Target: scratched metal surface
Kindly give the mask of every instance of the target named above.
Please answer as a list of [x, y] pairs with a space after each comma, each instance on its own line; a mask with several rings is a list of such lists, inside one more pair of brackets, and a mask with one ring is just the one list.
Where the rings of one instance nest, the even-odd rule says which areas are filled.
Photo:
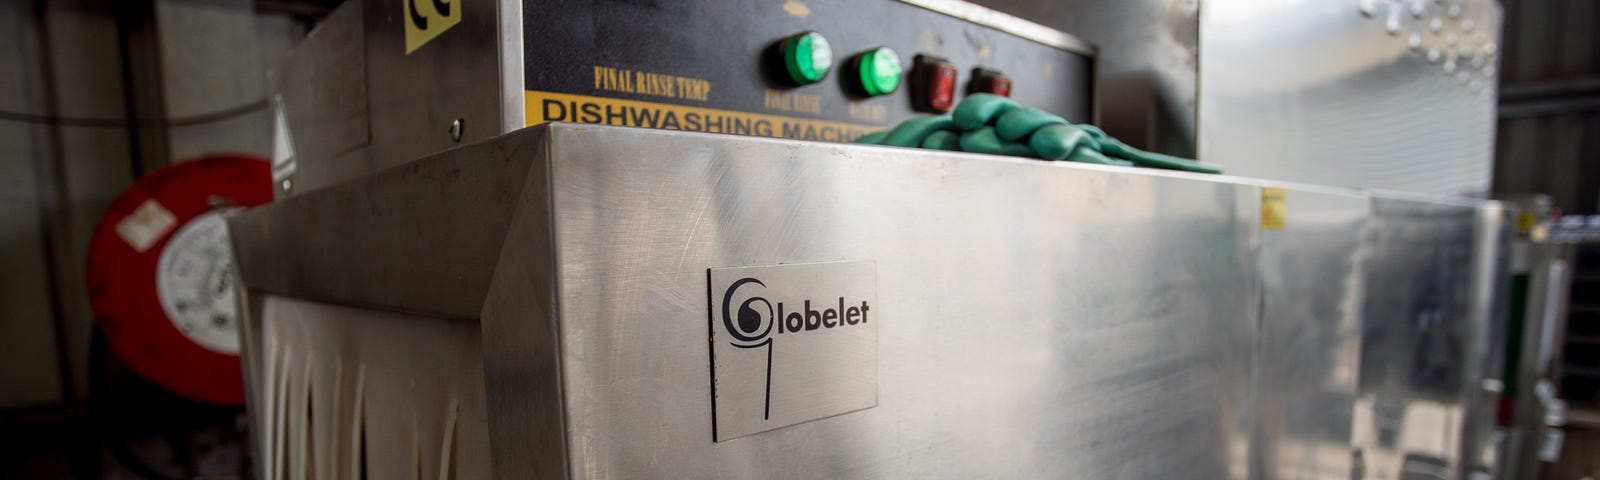
[[1478, 389], [1482, 378], [1489, 320], [1481, 288], [1493, 273], [1483, 270], [1492, 264], [1497, 247], [1481, 233], [1503, 227], [1487, 214], [1497, 211], [1496, 203], [1457, 203], [1438, 199], [1386, 194], [1372, 197], [1370, 253], [1363, 265], [1363, 281], [1366, 286], [1360, 366], [1359, 394], [1355, 402], [1354, 445], [1361, 450], [1368, 479], [1439, 479], [1463, 477], [1482, 466], [1473, 460], [1486, 439], [1484, 428], [1493, 418]]
[[[336, 331], [352, 321], [398, 345], [431, 345], [428, 330], [405, 327], [414, 318], [483, 332], [478, 342], [397, 349], [383, 383], [433, 369], [437, 356], [481, 344], [484, 397], [486, 425], [493, 474], [502, 478], [796, 478], [969, 477], [1194, 478], [1400, 478], [1400, 471], [1423, 472], [1479, 445], [1472, 383], [1481, 373], [1486, 251], [1494, 251], [1493, 203], [1392, 196], [1243, 179], [872, 146], [835, 145], [560, 124], [529, 129], [253, 210], [231, 221], [242, 284], [251, 292], [254, 331], [246, 331], [253, 389], [277, 380], [262, 371], [260, 298], [291, 297], [316, 302], [279, 301], [274, 322], [306, 331]], [[878, 402], [873, 408], [718, 442], [713, 438], [706, 268], [870, 259], [878, 271]], [[1288, 216], [1284, 230], [1260, 230], [1260, 185], [1287, 186]], [[436, 410], [415, 420], [396, 410], [370, 411], [365, 421], [443, 423]], [[289, 347], [323, 340], [298, 334], [279, 338]], [[254, 391], [252, 408], [279, 408]], [[270, 442], [263, 452], [299, 446]]]
[[[559, 125], [549, 128], [550, 203], [555, 242], [558, 326], [569, 475], [575, 478], [1029, 478], [1069, 476], [1085, 478], [1246, 478], [1251, 360], [1257, 313], [1258, 190], [1209, 177], [881, 147], [840, 146]], [[880, 394], [878, 407], [713, 444], [707, 343], [707, 267], [870, 259], [878, 264]], [[519, 457], [497, 445], [496, 470], [502, 472], [541, 453], [530, 447]], [[508, 312], [482, 318], [486, 337], [526, 317]], [[527, 283], [505, 276], [491, 285], [491, 296], [520, 294]], [[511, 377], [488, 376], [489, 397], [519, 388]], [[493, 410], [491, 427], [524, 421], [525, 412]], [[524, 243], [513, 226], [506, 248]]]
[[1349, 480], [1353, 469], [1351, 442], [1352, 407], [1356, 394], [1360, 349], [1363, 292], [1362, 269], [1367, 251], [1368, 196], [1360, 191], [1265, 183], [1270, 188], [1283, 188], [1283, 227], [1263, 230], [1260, 266], [1262, 278], [1262, 318], [1259, 336], [1259, 362], [1252, 455], [1254, 477], [1265, 479]]
[[1209, 1], [1199, 11], [1198, 145], [1200, 158], [1226, 166], [1232, 174], [1295, 182], [1452, 195], [1485, 196], [1489, 191], [1493, 164], [1499, 56], [1500, 6], [1493, 0], [1382, 1], [1378, 0], [1283, 0], [1275, 1]]

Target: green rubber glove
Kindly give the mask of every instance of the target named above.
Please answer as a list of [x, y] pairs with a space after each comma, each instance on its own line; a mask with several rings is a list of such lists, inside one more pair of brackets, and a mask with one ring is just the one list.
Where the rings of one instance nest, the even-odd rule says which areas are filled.
[[956, 132], [948, 130], [939, 130], [931, 133], [923, 139], [920, 148], [955, 151], [960, 151], [959, 136]]
[[954, 130], [956, 126], [949, 115], [939, 115], [908, 120], [891, 130], [880, 144], [890, 146], [913, 147], [921, 146], [925, 138], [934, 132], [944, 130]]
[[973, 131], [989, 123], [1003, 114], [1013, 109], [1019, 108], [1018, 104], [1006, 97], [990, 94], [980, 93], [971, 95], [961, 101], [951, 114], [957, 128], [963, 131]]
[[1034, 151], [1025, 143], [1003, 140], [997, 135], [994, 127], [988, 126], [983, 126], [978, 129], [961, 134], [959, 143], [962, 151], [977, 153], [1018, 156], [1034, 156]]
[[1087, 132], [1077, 126], [1067, 124], [1063, 121], [1059, 124], [1050, 124], [1031, 132], [1028, 142], [1031, 148], [1042, 158], [1053, 160], [1059, 160], [1070, 159], [1077, 150], [1087, 150], [1100, 153], [1100, 144]]
[[1118, 166], [1134, 166], [1133, 162], [1117, 159], [1109, 158], [1097, 151], [1085, 148], [1081, 148], [1074, 151], [1067, 159], [1068, 160], [1077, 162]]
[[1004, 140], [1021, 140], [1043, 127], [1058, 125], [1069, 125], [1067, 121], [1057, 116], [1036, 108], [1029, 107], [1009, 110], [995, 120], [995, 127], [997, 135]]
[[1208, 173], [1221, 173], [1222, 169], [1216, 165], [1141, 150], [1128, 146], [1096, 127], [1087, 124], [1073, 125], [1062, 118], [1039, 109], [1023, 107], [1007, 97], [980, 93], [968, 96], [949, 114], [909, 120], [889, 131], [865, 135], [855, 142], [860, 143], [1030, 157], [1107, 165], [1150, 167]]
[[1083, 129], [1099, 142], [1103, 153], [1113, 157], [1125, 159], [1139, 166], [1207, 173], [1219, 174], [1223, 172], [1222, 166], [1156, 153], [1143, 151], [1129, 146], [1110, 136], [1098, 128], [1090, 125], [1081, 125]]
[[884, 140], [888, 135], [890, 131], [880, 131], [867, 134], [854, 140], [853, 143], [863, 144], [882, 145]]

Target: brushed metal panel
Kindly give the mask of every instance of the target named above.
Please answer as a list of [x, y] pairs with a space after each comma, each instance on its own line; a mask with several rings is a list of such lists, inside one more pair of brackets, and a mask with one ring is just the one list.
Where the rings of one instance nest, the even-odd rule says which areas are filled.
[[554, 223], [547, 141], [549, 128], [536, 126], [502, 138], [494, 143], [519, 143], [524, 148], [513, 148], [507, 162], [529, 162], [525, 187], [518, 195], [518, 207], [501, 242], [513, 243], [514, 248], [501, 248], [481, 313], [481, 319], [500, 319], [493, 328], [483, 325], [486, 388], [494, 384], [493, 394], [487, 397], [494, 424], [491, 428], [491, 458], [497, 478], [569, 478], [566, 409], [563, 396], [562, 364], [569, 360], [559, 342], [557, 265], [561, 262], [554, 245]]
[[1270, 2], [1214, 1], [1201, 8], [1199, 87], [1199, 158], [1225, 165], [1231, 174], [1289, 181], [1453, 195], [1483, 196], [1489, 191], [1494, 140], [1500, 8], [1493, 0], [1389, 1], [1363, 0], [1287, 0]]
[[[521, 63], [502, 66], [509, 45], [500, 45], [503, 37], [512, 33], [500, 30], [517, 24], [501, 21], [501, 0], [457, 0], [431, 3], [460, 9], [460, 22], [413, 51], [406, 52], [404, 34], [408, 2], [391, 0], [366, 1], [362, 26], [366, 42], [367, 88], [369, 99], [372, 171], [402, 164], [420, 157], [506, 133], [504, 112], [522, 101], [520, 90], [512, 99], [500, 96], [509, 89], [499, 83], [514, 76], [502, 74], [502, 68], [521, 68]], [[449, 133], [453, 120], [462, 119], [465, 127], [460, 141], [453, 141]]]
[[958, 0], [901, 0], [901, 1], [968, 21], [976, 24], [991, 27], [1024, 38], [1057, 48], [1093, 57], [1098, 53], [1096, 46], [1070, 34], [1000, 12], [984, 8], [976, 4]]
[[482, 142], [370, 175], [335, 188], [324, 188], [284, 198], [229, 219], [237, 268], [244, 283], [254, 290], [325, 302], [380, 307], [461, 319], [478, 318], [513, 212], [523, 200], [529, 167], [542, 133], [530, 133], [517, 142]]
[[336, 8], [315, 28], [311, 30], [285, 63], [269, 72], [282, 100], [280, 108], [285, 116], [293, 154], [285, 171], [291, 172], [291, 188], [286, 191], [281, 183], [274, 186], [276, 197], [317, 189], [355, 178], [378, 169], [368, 152], [370, 136], [368, 81], [366, 40], [363, 36], [363, 4], [369, 0], [351, 0]]
[[1268, 184], [1274, 188], [1284, 188], [1284, 226], [1280, 229], [1263, 229], [1261, 254], [1262, 306], [1252, 459], [1255, 478], [1339, 480], [1352, 479], [1351, 429], [1360, 353], [1363, 288], [1362, 267], [1366, 254], [1368, 197], [1359, 191]]
[[1361, 451], [1369, 478], [1456, 478], [1467, 473], [1462, 451], [1475, 443], [1476, 422], [1492, 421], [1479, 407], [1476, 397], [1482, 370], [1486, 315], [1473, 297], [1479, 273], [1479, 205], [1445, 200], [1384, 194], [1372, 197], [1370, 254], [1363, 268], [1365, 295], [1359, 395], [1355, 403], [1354, 443]]
[[1501, 201], [1473, 202], [1476, 218], [1472, 239], [1473, 244], [1472, 275], [1469, 285], [1469, 323], [1472, 334], [1468, 344], [1469, 383], [1463, 387], [1468, 419], [1464, 428], [1460, 450], [1464, 474], [1468, 477], [1489, 475], [1504, 471], [1500, 458], [1506, 436], [1497, 421], [1498, 403], [1504, 388], [1506, 357], [1505, 340], [1509, 321], [1514, 221], [1518, 207]]
[[1199, 58], [1200, 2], [1193, 0], [975, 0], [980, 4], [1017, 15], [1062, 31], [1071, 32], [1097, 45], [1094, 123], [1113, 136], [1138, 148], [1192, 158], [1196, 151], [1197, 81]]
[[[1481, 371], [1497, 230], [1498, 204], [1304, 186], [1234, 178], [887, 147], [824, 144], [554, 123], [526, 129], [331, 188], [294, 196], [231, 220], [241, 275], [253, 298], [247, 352], [254, 388], [277, 381], [273, 350], [260, 348], [262, 296], [286, 296], [422, 315], [302, 308], [307, 322], [440, 317], [480, 320], [489, 453], [495, 474], [503, 478], [1003, 477], [1164, 478], [1399, 478], [1402, 471], [1452, 474], [1480, 441], [1475, 390]], [[877, 270], [878, 400], [876, 408], [714, 442], [707, 269], [869, 259]], [[1287, 189], [1284, 229], [1260, 230], [1262, 185]], [[416, 421], [391, 408], [378, 421]], [[402, 347], [400, 357], [414, 357], [427, 348]], [[460, 328], [474, 323], [428, 319]]]
[[[882, 147], [829, 145], [561, 125], [550, 127], [550, 164], [557, 265], [561, 373], [570, 475], [581, 478], [925, 477], [1246, 478], [1250, 375], [1258, 301], [1256, 265], [1258, 190], [1210, 177]], [[705, 321], [705, 267], [871, 258], [879, 269], [880, 391], [878, 408], [713, 444]], [[510, 311], [482, 318], [485, 336], [496, 337], [525, 319]], [[488, 377], [489, 397], [527, 388]], [[495, 282], [497, 295], [528, 294], [520, 284]], [[496, 457], [496, 469], [525, 459]], [[511, 247], [532, 239], [507, 237]]]

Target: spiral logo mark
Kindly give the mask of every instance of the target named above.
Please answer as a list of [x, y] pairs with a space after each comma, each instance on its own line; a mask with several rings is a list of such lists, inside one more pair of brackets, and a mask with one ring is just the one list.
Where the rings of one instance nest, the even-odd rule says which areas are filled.
[[770, 420], [772, 366], [772, 350], [773, 340], [769, 337], [777, 320], [771, 302], [761, 296], [751, 296], [739, 303], [736, 312], [732, 309], [735, 299], [735, 293], [742, 287], [748, 284], [753, 284], [765, 288], [765, 284], [758, 279], [746, 277], [733, 282], [725, 292], [722, 304], [723, 324], [729, 334], [735, 341], [729, 344], [739, 348], [750, 348], [767, 347], [767, 355], [763, 417]]
[[746, 284], [753, 284], [765, 288], [765, 284], [754, 278], [744, 278], [732, 283], [725, 293], [722, 304], [723, 324], [730, 336], [737, 340], [733, 345], [742, 348], [754, 348], [771, 344], [769, 336], [776, 321], [773, 305], [766, 299], [759, 296], [752, 296], [739, 303], [736, 311], [732, 309], [737, 291]]

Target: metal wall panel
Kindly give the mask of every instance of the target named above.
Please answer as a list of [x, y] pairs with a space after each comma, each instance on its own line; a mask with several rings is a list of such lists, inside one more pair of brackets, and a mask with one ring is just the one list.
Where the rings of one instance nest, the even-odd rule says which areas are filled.
[[1201, 1], [1195, 0], [975, 0], [980, 4], [1011, 13], [1081, 37], [1101, 48], [1096, 59], [1095, 97], [1097, 114], [1093, 122], [1111, 135], [1138, 148], [1192, 158], [1196, 153], [1197, 89]]
[[1319, 189], [1298, 185], [1268, 184], [1267, 188], [1282, 189], [1284, 203], [1282, 228], [1263, 228], [1261, 255], [1262, 304], [1254, 433], [1252, 440], [1253, 478], [1341, 480], [1354, 479], [1351, 444], [1352, 407], [1357, 391], [1363, 296], [1363, 269], [1366, 255], [1368, 197], [1356, 190]]
[[[240, 267], [248, 286], [260, 278], [308, 281], [327, 260], [286, 267], [280, 258], [246, 253], [253, 248], [319, 244], [344, 257], [375, 285], [415, 280], [360, 259], [397, 253], [385, 246], [422, 240], [373, 226], [385, 222], [433, 231], [400, 213], [420, 206], [393, 202], [347, 205], [338, 192], [388, 198], [386, 193], [453, 184], [449, 161], [468, 179], [488, 171], [526, 171], [528, 189], [509, 195], [521, 203], [499, 246], [464, 244], [501, 255], [483, 314], [485, 372], [495, 469], [505, 476], [565, 470], [574, 477], [963, 477], [984, 476], [1047, 477], [1075, 471], [1091, 477], [1143, 478], [1180, 474], [1214, 478], [1247, 478], [1251, 371], [1257, 319], [1258, 190], [1209, 176], [1097, 167], [932, 151], [750, 140], [731, 137], [559, 125], [516, 132], [490, 143], [497, 148], [456, 151], [336, 189], [307, 193], [251, 212], [233, 222], [235, 231], [295, 209], [343, 212], [373, 220], [344, 223], [325, 216], [317, 235], [241, 236]], [[706, 268], [841, 259], [874, 259], [878, 269], [880, 394], [876, 408], [722, 442], [713, 442], [706, 337]], [[296, 294], [344, 303], [359, 300], [336, 288]], [[272, 268], [300, 269], [300, 276], [280, 277]], [[549, 403], [526, 392], [560, 392]]]
[[1489, 316], [1475, 296], [1483, 259], [1478, 251], [1479, 207], [1407, 197], [1375, 196], [1372, 200], [1370, 224], [1370, 252], [1362, 271], [1366, 290], [1360, 364], [1360, 392], [1355, 409], [1354, 440], [1368, 472], [1390, 478], [1455, 478], [1477, 467], [1462, 452], [1477, 449], [1479, 426], [1491, 418], [1478, 400]]
[[[0, 268], [8, 273], [0, 283], [0, 319], [0, 338], [7, 339], [8, 347], [0, 350], [0, 365], [29, 365], [25, 368], [0, 368], [0, 409], [53, 403], [63, 399], [63, 368], [57, 350], [63, 346], [57, 337], [61, 320], [55, 314], [51, 296], [49, 244], [48, 224], [43, 217], [51, 212], [51, 194], [58, 192], [56, 183], [48, 168], [55, 166], [39, 154], [47, 150], [45, 129], [39, 126], [11, 121], [0, 121]], [[0, 4], [0, 30], [16, 48], [0, 49], [0, 85], [0, 109], [11, 111], [35, 111], [43, 102], [27, 94], [39, 81], [37, 69], [28, 67], [38, 63], [37, 27], [31, 24], [33, 8], [17, 3]]]
[[366, 58], [366, 40], [363, 35], [363, 0], [349, 0], [329, 14], [315, 29], [311, 30], [286, 62], [268, 71], [274, 85], [274, 111], [285, 120], [286, 131], [275, 133], [287, 137], [289, 149], [285, 166], [274, 165], [275, 181], [293, 176], [290, 182], [275, 182], [275, 195], [281, 199], [291, 192], [307, 191], [354, 178], [380, 169], [384, 166], [371, 157]]
[[[883, 148], [803, 148], [788, 142], [746, 142], [702, 136], [554, 127], [550, 143], [561, 351], [568, 452], [572, 477], [743, 478], [795, 474], [836, 478], [927, 477], [1047, 477], [1070, 471], [1088, 477], [1145, 478], [1178, 474], [1206, 478], [1245, 478], [1250, 358], [1256, 312], [1257, 191], [1204, 177], [1148, 174], [1010, 159]], [[705, 314], [705, 268], [845, 259], [877, 261], [880, 303], [880, 397], [876, 408], [719, 443], [710, 442]], [[485, 335], [494, 336], [519, 316], [484, 317]], [[490, 397], [514, 386], [489, 382]]]
[[292, 28], [272, 31], [261, 28], [272, 23], [272, 17], [257, 13], [254, 0], [219, 0], [212, 2], [161, 1], [154, 4], [155, 23], [161, 27], [156, 32], [161, 50], [159, 54], [163, 111], [170, 118], [191, 118], [223, 112], [239, 112], [224, 118], [195, 124], [166, 126], [169, 163], [221, 152], [245, 153], [266, 157], [271, 155], [272, 139], [271, 131], [272, 113], [267, 107], [266, 62], [287, 51], [286, 44], [304, 33]]
[[1199, 158], [1225, 165], [1232, 174], [1298, 182], [1452, 195], [1483, 196], [1489, 191], [1493, 149], [1500, 7], [1491, 0], [1456, 0], [1429, 2], [1290, 0], [1272, 2], [1222, 1], [1207, 2], [1201, 11], [1199, 133]]
[[[406, 9], [411, 3], [392, 1], [364, 1], [362, 26], [365, 36], [367, 110], [370, 116], [371, 160], [379, 168], [407, 163], [420, 155], [442, 151], [462, 144], [491, 138], [507, 131], [502, 124], [502, 111], [521, 100], [501, 98], [501, 38], [498, 0], [455, 0], [431, 4], [460, 10], [460, 23], [413, 51], [407, 53], [404, 22], [409, 18]], [[451, 139], [451, 123], [460, 118], [465, 126], [459, 139]]]

